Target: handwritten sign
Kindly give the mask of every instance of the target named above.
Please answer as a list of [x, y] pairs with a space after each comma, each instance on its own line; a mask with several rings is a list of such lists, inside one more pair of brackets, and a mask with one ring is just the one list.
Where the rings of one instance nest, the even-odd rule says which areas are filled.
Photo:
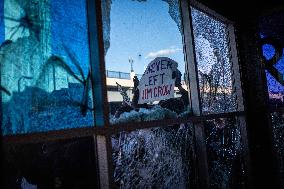
[[138, 90], [139, 88], [139, 97], [138, 104], [140, 104], [157, 101], [173, 98], [174, 96], [175, 79], [172, 78], [172, 73], [177, 70], [178, 64], [178, 63], [171, 59], [166, 57], [158, 57], [154, 59], [154, 60], [150, 62], [145, 71], [139, 83]]

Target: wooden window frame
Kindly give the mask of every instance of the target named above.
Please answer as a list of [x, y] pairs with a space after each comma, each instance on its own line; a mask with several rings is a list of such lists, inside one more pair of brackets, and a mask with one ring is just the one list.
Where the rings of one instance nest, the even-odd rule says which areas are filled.
[[[235, 92], [237, 92], [238, 100], [239, 98], [237, 111], [233, 112], [204, 115], [201, 114], [199, 92], [198, 86], [197, 69], [195, 59], [195, 51], [193, 47], [193, 37], [192, 33], [183, 34], [183, 40], [186, 59], [187, 68], [190, 73], [196, 73], [194, 74], [189, 74], [189, 77], [191, 89], [189, 93], [192, 107], [193, 115], [186, 117], [188, 118], [170, 119], [150, 121], [139, 123], [127, 123], [110, 125], [109, 120], [109, 113], [107, 95], [107, 88], [105, 78], [104, 46], [103, 41], [102, 25], [100, 5], [100, 1], [90, 0], [85, 0], [87, 1], [89, 32], [90, 59], [92, 78], [92, 86], [95, 110], [94, 115], [94, 127], [88, 127], [74, 128], [39, 132], [23, 134], [9, 135], [3, 136], [4, 141], [26, 141], [36, 142], [49, 140], [66, 139], [76, 137], [92, 136], [94, 134], [101, 134], [108, 133], [108, 131], [113, 129], [117, 131], [120, 127], [123, 131], [123, 127], [130, 129], [132, 124], [134, 129], [154, 126], [160, 123], [163, 124], [163, 123], [188, 122], [196, 120], [203, 120], [220, 117], [233, 114], [240, 115], [244, 114], [244, 110], [242, 97], [242, 93], [238, 63], [237, 50], [236, 51], [235, 40], [230, 46], [232, 50], [232, 57], [234, 77], [236, 81]], [[195, 1], [190, 1], [190, 5], [219, 20], [226, 23], [232, 23], [210, 9]], [[190, 23], [190, 15], [188, 14], [190, 10], [185, 8], [189, 3], [185, 0], [180, 0], [181, 4], [181, 12], [183, 18], [182, 22]], [[234, 39], [233, 24], [229, 30], [230, 34], [230, 39]], [[194, 65], [187, 63], [190, 61], [195, 63]], [[185, 27], [184, 31], [188, 30], [191, 28]]]
[[[202, 188], [209, 188], [209, 181], [207, 161], [207, 156], [204, 132], [204, 121], [217, 118], [238, 117], [239, 123], [241, 130], [242, 139], [247, 168], [249, 165], [246, 136], [246, 126], [243, 99], [242, 92], [240, 71], [238, 61], [238, 56], [234, 31], [234, 23], [225, 18], [207, 7], [196, 1], [180, 0], [180, 8], [183, 31], [183, 42], [186, 67], [190, 83], [190, 89], [189, 94], [193, 115], [186, 118], [162, 120], [134, 123], [130, 123], [114, 125], [110, 125], [109, 118], [109, 113], [107, 95], [107, 89], [105, 75], [105, 68], [103, 34], [101, 0], [87, 0], [88, 23], [91, 71], [92, 79], [93, 100], [95, 109], [94, 113], [95, 127], [76, 128], [61, 130], [35, 133], [6, 136], [2, 137], [3, 144], [8, 143], [32, 143], [45, 142], [54, 140], [78, 137], [92, 136], [95, 141], [95, 149], [98, 166], [99, 182], [101, 188], [112, 188], [114, 185], [112, 173], [112, 155], [111, 136], [124, 131], [130, 132], [139, 129], [143, 129], [155, 127], [167, 127], [175, 124], [188, 123], [190, 122], [194, 124], [196, 149], [196, 157], [198, 157], [197, 166], [197, 175], [198, 179], [197, 187]], [[237, 111], [233, 112], [204, 115], [201, 114], [201, 109], [197, 68], [192, 27], [190, 6], [195, 8], [220, 21], [228, 25], [229, 46], [231, 50], [231, 56], [234, 88], [238, 100]], [[193, 64], [188, 63], [193, 62]]]
[[[7, 135], [3, 136], [3, 141], [27, 142], [42, 141], [62, 139], [66, 139], [74, 137], [78, 137], [91, 136], [95, 134], [99, 134], [108, 133], [108, 130], [117, 130], [124, 127], [128, 128], [133, 125], [133, 129], [137, 129], [137, 125], [141, 125], [141, 128], [145, 127], [146, 128], [161, 124], [172, 124], [175, 122], [189, 122], [193, 120], [205, 120], [211, 117], [219, 117], [236, 113], [236, 115], [243, 114], [244, 110], [242, 97], [242, 93], [239, 70], [237, 53], [235, 41], [229, 45], [232, 50], [233, 48], [232, 54], [233, 70], [236, 85], [234, 89], [238, 97], [238, 107], [237, 111], [233, 112], [202, 115], [201, 112], [198, 82], [198, 78], [196, 74], [197, 70], [195, 58], [195, 53], [192, 32], [183, 34], [183, 38], [184, 52], [186, 61], [188, 72], [191, 73], [189, 77], [190, 85], [191, 87], [189, 93], [192, 110], [194, 115], [189, 116], [186, 118], [172, 119], [159, 120], [136, 123], [129, 123], [110, 125], [109, 120], [109, 113], [107, 95], [107, 88], [105, 78], [104, 46], [103, 42], [102, 23], [100, 5], [100, 0], [86, 0], [88, 5], [89, 44], [90, 46], [90, 59], [92, 78], [92, 85], [95, 111], [94, 114], [94, 127], [88, 127], [74, 128], [59, 130], [55, 130], [43, 132], [38, 132], [25, 134]], [[210, 9], [195, 1], [190, 1], [190, 5], [215, 18], [225, 23], [233, 23]], [[184, 7], [189, 7], [189, 3], [185, 0], [180, 0], [181, 6], [182, 22], [191, 24], [189, 12], [191, 11]], [[233, 25], [231, 25], [231, 29], [229, 29], [230, 34], [230, 39], [235, 39]], [[192, 28], [187, 26], [184, 28], [184, 32]], [[195, 62], [195, 65], [188, 64], [188, 61]]]

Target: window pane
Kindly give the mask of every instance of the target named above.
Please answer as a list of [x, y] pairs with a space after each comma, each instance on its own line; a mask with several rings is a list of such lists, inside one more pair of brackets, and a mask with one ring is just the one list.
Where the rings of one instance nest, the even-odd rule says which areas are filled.
[[0, 7], [1, 23], [3, 23], [0, 30], [2, 43], [0, 51], [1, 73], [1, 88], [3, 115], [3, 131], [5, 135], [36, 132], [72, 128], [91, 126], [93, 125], [92, 98], [90, 87], [89, 67], [89, 54], [86, 0], [71, 1], [65, 0], [49, 0], [45, 1], [37, 0], [29, 1], [3, 0]]
[[238, 119], [234, 117], [230, 118], [220, 118], [206, 121], [204, 126], [205, 130], [207, 150], [207, 154], [209, 171], [210, 184], [210, 188], [245, 188], [245, 179], [244, 164], [242, 152], [242, 145], [241, 140], [240, 127], [238, 123]]
[[114, 176], [115, 183], [118, 188], [190, 188], [190, 178], [193, 174], [194, 170], [191, 169], [193, 146], [193, 128], [191, 124], [181, 124], [180, 126], [176, 126], [163, 128], [153, 128], [133, 131], [129, 133], [123, 132], [112, 136], [112, 141]]
[[[265, 60], [267, 84], [268, 88], [269, 96], [269, 103], [270, 107], [274, 107], [284, 106], [284, 97], [283, 99], [284, 91], [284, 84], [283, 80], [284, 68], [284, 43], [283, 31], [280, 29], [283, 27], [278, 27], [278, 24], [282, 22], [283, 18], [284, 18], [283, 13], [279, 13], [274, 15], [263, 17], [260, 22], [260, 38], [265, 39], [269, 38], [276, 41], [276, 45], [278, 43], [283, 47], [279, 49], [275, 46], [275, 42], [267, 41], [263, 44], [262, 49], [263, 53], [263, 57]], [[272, 62], [272, 66], [270, 69], [268, 65], [271, 60]], [[275, 57], [279, 56], [279, 58]]]
[[194, 8], [191, 8], [192, 12], [192, 20], [194, 37], [198, 74], [200, 91], [200, 95], [203, 114], [218, 113], [236, 111], [235, 96], [233, 92], [232, 81], [231, 61], [229, 43], [227, 29], [227, 25]]
[[93, 137], [85, 138], [57, 141], [43, 143], [23, 144], [6, 144], [3, 148], [4, 153], [3, 163], [3, 169], [1, 169], [1, 175], [5, 178], [1, 184], [1, 188], [5, 189], [30, 188], [28, 189], [41, 188], [47, 189], [60, 188], [76, 188], [93, 189], [97, 187], [95, 158], [94, 154], [95, 154], [93, 146]]
[[284, 175], [284, 113], [282, 112], [274, 112], [272, 113], [271, 114], [272, 121], [273, 135], [273, 144], [278, 156], [279, 164], [279, 169], [282, 179]]
[[[284, 91], [284, 84], [283, 80], [284, 68], [284, 42], [283, 27], [278, 24], [282, 23], [284, 16], [284, 11], [273, 14], [261, 18], [259, 24], [260, 38], [264, 39], [270, 39], [265, 41], [262, 46], [263, 58], [265, 61], [266, 75], [268, 91], [269, 99], [269, 107], [274, 110], [277, 110], [270, 113], [272, 123], [273, 141], [274, 148], [276, 152], [278, 160], [278, 169], [281, 179], [281, 185], [283, 185], [284, 183], [282, 178], [284, 178], [284, 123], [283, 115], [284, 97], [283, 99]], [[270, 68], [269, 63], [271, 63], [271, 67]]]
[[[283, 99], [284, 93], [284, 88], [283, 84], [279, 83], [271, 73], [267, 70], [266, 71], [267, 85], [269, 93], [269, 103], [270, 107], [283, 107], [284, 105], [284, 97]], [[268, 59], [272, 58], [268, 56], [274, 56], [274, 51], [275, 51], [273, 47], [269, 45], [263, 45], [263, 55]], [[280, 73], [284, 73], [284, 57], [283, 55], [280, 59], [274, 66]], [[284, 48], [283, 51], [284, 53]]]
[[[183, 50], [179, 4], [178, 0], [169, 1], [165, 0], [131, 1], [108, 1], [106, 0], [102, 2], [104, 40], [108, 98], [111, 113], [110, 118], [112, 124], [137, 120], [146, 121], [157, 119], [174, 118], [178, 117], [182, 113], [188, 110], [189, 101], [187, 83], [184, 79], [185, 75], [185, 68]], [[133, 80], [134, 76], [137, 76], [137, 87]], [[149, 118], [145, 118], [149, 114], [157, 114]], [[132, 118], [133, 115], [137, 117]]]

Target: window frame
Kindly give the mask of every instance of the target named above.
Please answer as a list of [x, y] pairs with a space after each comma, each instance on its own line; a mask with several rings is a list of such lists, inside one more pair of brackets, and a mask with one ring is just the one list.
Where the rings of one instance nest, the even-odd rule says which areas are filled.
[[[131, 125], [133, 125], [133, 129], [154, 127], [160, 123], [167, 124], [172, 124], [176, 122], [186, 122], [194, 120], [205, 120], [210, 117], [220, 117], [226, 115], [226, 114], [231, 115], [233, 114], [240, 115], [244, 114], [244, 109], [242, 97], [241, 81], [236, 47], [233, 22], [225, 18], [197, 1], [186, 2], [186, 0], [179, 0], [182, 20], [183, 33], [182, 35], [183, 39], [184, 57], [190, 59], [185, 61], [189, 73], [194, 73], [196, 74], [188, 74], [191, 87], [189, 91], [190, 100], [193, 112], [193, 115], [184, 118], [160, 120], [150, 121], [138, 123], [129, 123], [110, 125], [109, 120], [109, 112], [107, 96], [107, 88], [105, 78], [105, 64], [103, 48], [104, 47], [103, 38], [101, 12], [101, 0], [86, 0], [87, 4], [88, 26], [90, 53], [90, 66], [92, 77], [92, 93], [94, 101], [94, 105], [95, 109], [94, 114], [95, 122], [93, 127], [72, 128], [68, 129], [47, 131], [48, 132], [39, 132], [24, 134], [20, 134], [3, 136], [4, 141], [32, 141], [41, 141], [72, 138], [72, 137], [77, 137], [90, 136], [94, 134], [103, 134], [109, 132], [105, 130], [118, 130], [117, 128], [125, 127], [130, 129]], [[222, 113], [211, 115], [202, 115], [200, 111], [200, 99], [198, 90], [198, 79], [196, 75], [197, 66], [196, 65], [193, 37], [192, 33], [185, 34], [185, 31], [192, 28], [184, 28], [184, 23], [190, 23], [191, 15], [187, 14], [191, 11], [187, 8], [189, 5], [193, 7], [224, 23], [229, 24], [230, 28], [228, 32], [233, 42], [228, 45], [231, 49], [234, 77], [238, 81], [234, 91], [238, 93], [239, 98], [238, 103], [238, 109], [234, 112]], [[195, 62], [194, 65], [187, 63], [189, 62]]]
[[[198, 176], [199, 180], [197, 186], [201, 188], [209, 188], [209, 181], [207, 161], [206, 146], [204, 138], [204, 121], [217, 118], [238, 117], [241, 129], [242, 142], [244, 147], [243, 152], [245, 156], [246, 167], [249, 165], [246, 131], [245, 110], [243, 100], [243, 95], [237, 47], [235, 39], [235, 34], [234, 23], [226, 18], [200, 3], [194, 0], [189, 1], [185, 0], [179, 0], [183, 31], [182, 35], [185, 60], [187, 72], [192, 74], [188, 74], [190, 85], [189, 96], [193, 114], [185, 118], [160, 120], [110, 125], [109, 118], [109, 111], [107, 93], [103, 36], [102, 16], [101, 9], [101, 0], [86, 0], [87, 4], [88, 30], [89, 35], [90, 57], [91, 79], [93, 100], [95, 109], [94, 114], [95, 125], [93, 127], [75, 128], [60, 130], [27, 134], [21, 134], [6, 136], [2, 136], [3, 144], [8, 143], [34, 143], [51, 141], [61, 139], [66, 139], [80, 137], [92, 136], [95, 142], [96, 160], [98, 164], [98, 170], [100, 182], [100, 186], [104, 188], [111, 188], [114, 183], [113, 181], [111, 135], [126, 131], [129, 132], [139, 129], [143, 129], [157, 127], [167, 127], [176, 124], [193, 122], [195, 129], [195, 142], [197, 147], [196, 154], [199, 160], [197, 162]], [[220, 21], [228, 25], [228, 30], [229, 44], [232, 66], [232, 70], [234, 82], [234, 90], [238, 100], [237, 111], [233, 112], [203, 115], [201, 113], [201, 109], [197, 69], [192, 27], [190, 6], [195, 8]], [[188, 63], [193, 62], [193, 64]]]

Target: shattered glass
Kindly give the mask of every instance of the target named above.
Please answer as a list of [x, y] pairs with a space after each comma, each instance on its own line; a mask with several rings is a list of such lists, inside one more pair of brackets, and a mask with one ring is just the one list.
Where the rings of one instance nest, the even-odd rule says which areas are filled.
[[271, 115], [273, 131], [273, 138], [274, 146], [276, 150], [278, 157], [279, 165], [279, 169], [282, 177], [284, 174], [284, 116], [283, 112], [272, 112]]
[[[136, 120], [131, 118], [127, 119], [127, 116], [131, 116], [135, 114], [141, 115], [148, 111], [155, 111], [158, 109], [165, 109], [154, 119], [162, 119], [171, 117], [185, 116], [184, 112], [189, 113], [188, 81], [186, 81], [181, 28], [181, 20], [178, 0], [128, 0], [124, 1], [116, 0], [104, 0], [102, 3], [104, 50], [105, 54], [106, 76], [107, 89], [111, 123], [119, 123]], [[174, 90], [174, 98], [168, 98], [165, 100], [162, 98], [145, 103], [137, 102], [139, 97], [144, 93], [137, 86], [143, 81], [143, 74], [151, 62], [159, 57], [168, 58], [178, 63], [177, 71], [173, 71], [171, 78], [176, 80], [174, 86], [168, 87]], [[138, 118], [139, 120], [144, 121], [149, 118]]]
[[234, 118], [220, 118], [206, 121], [204, 125], [205, 131], [207, 151], [207, 155], [209, 174], [210, 188], [245, 188], [245, 178], [244, 165], [242, 153], [242, 147], [240, 129], [237, 118], [233, 117]]
[[193, 128], [191, 124], [181, 124], [181, 125], [163, 128], [155, 128], [132, 131], [128, 133], [124, 132], [112, 136], [112, 155], [114, 171], [114, 177], [115, 183], [118, 188], [128, 189], [133, 188], [189, 188], [190, 186], [191, 169], [193, 146]]
[[94, 126], [94, 120], [92, 104], [92, 97], [90, 88], [88, 32], [86, 1], [84, 0], [73, 1], [63, 0], [47, 0], [43, 1], [39, 0], [26, 1], [20, 0], [2, 0], [0, 3], [0, 19], [2, 36], [1, 41], [0, 55], [1, 69], [1, 95], [3, 114], [2, 130], [5, 135], [28, 133], [90, 126]]
[[233, 91], [231, 63], [229, 42], [228, 38], [227, 25], [194, 8], [191, 8], [192, 14], [192, 19], [194, 39], [198, 72], [200, 96], [201, 100], [202, 110], [203, 114], [216, 113], [224, 113], [229, 112], [236, 111], [236, 100]]
[[268, 38], [273, 40], [266, 43], [262, 44], [262, 53], [265, 66], [270, 62], [275, 70], [274, 73], [266, 67], [266, 77], [268, 90], [269, 102], [269, 107], [277, 110], [270, 113], [272, 123], [273, 141], [274, 148], [277, 154], [280, 177], [283, 178], [284, 174], [284, 115], [282, 109], [284, 105], [284, 84], [283, 80], [284, 68], [284, 45], [283, 24], [284, 12], [279, 11], [279, 12], [269, 15], [262, 17], [259, 21], [259, 26], [260, 38], [264, 39]]

